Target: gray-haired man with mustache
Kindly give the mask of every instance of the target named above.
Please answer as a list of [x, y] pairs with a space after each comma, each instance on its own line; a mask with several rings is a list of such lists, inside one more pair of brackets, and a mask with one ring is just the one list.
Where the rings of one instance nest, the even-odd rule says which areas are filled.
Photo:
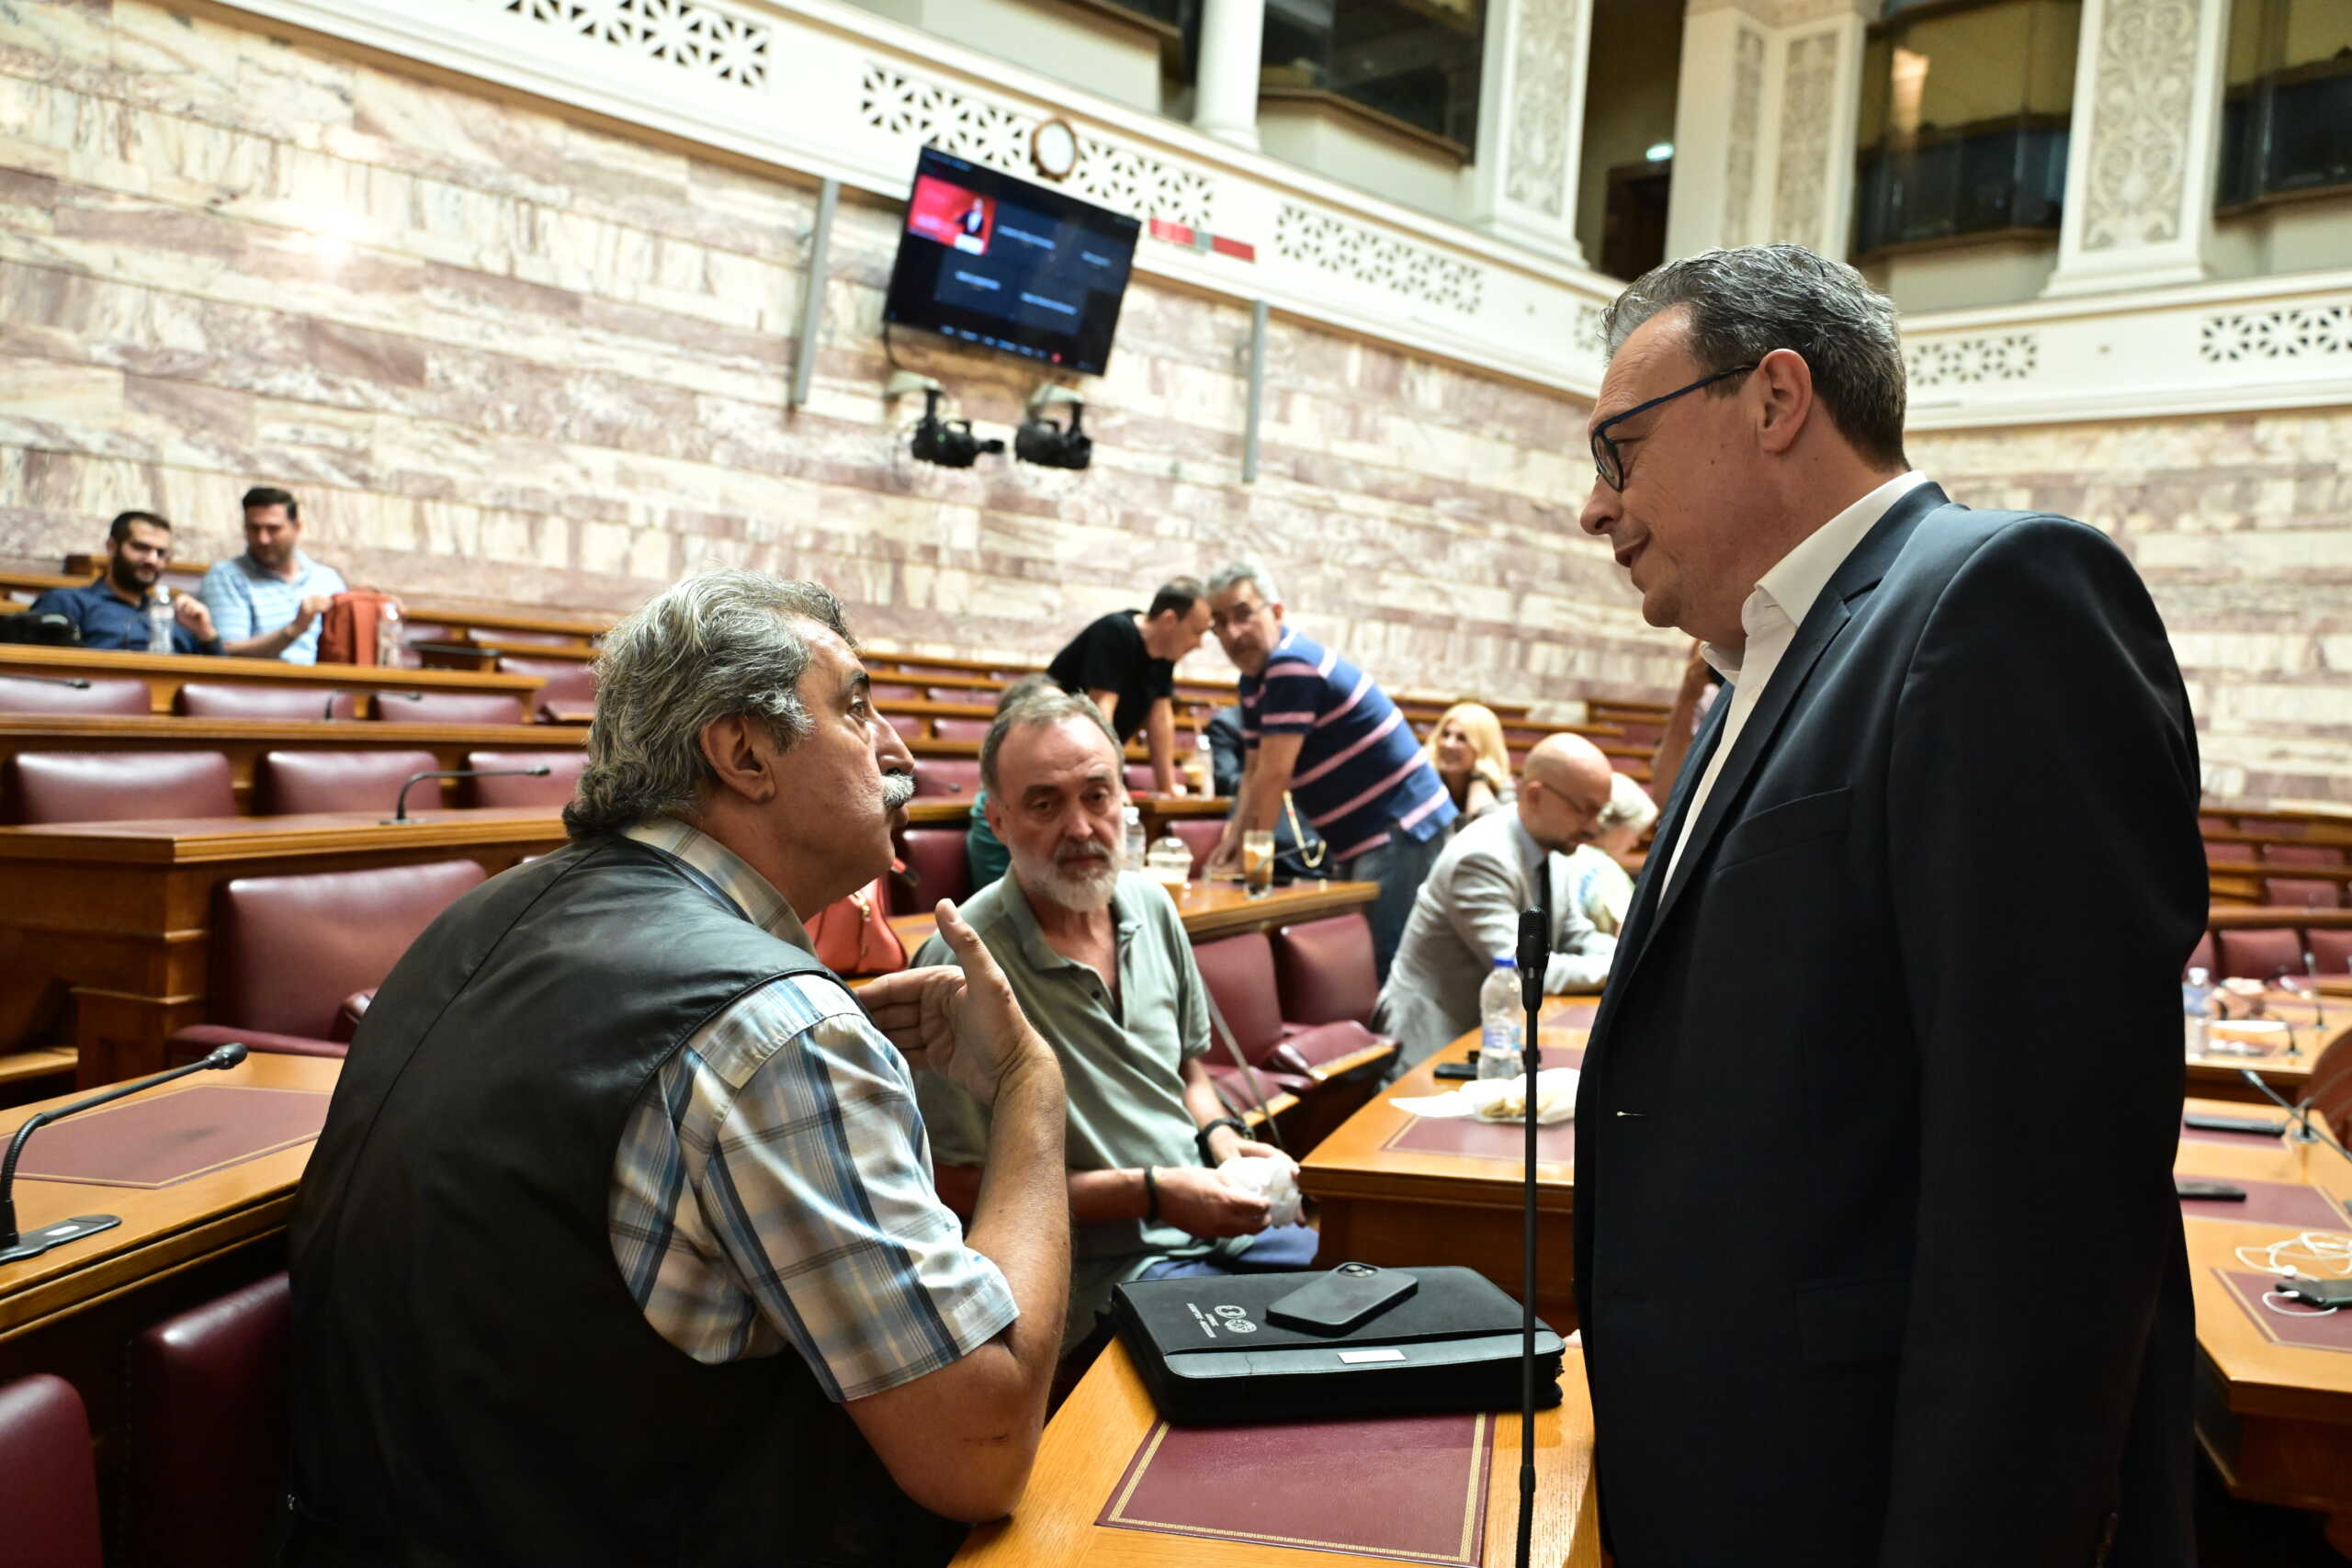
[[[1010, 850], [1010, 874], [967, 900], [963, 913], [1061, 1063], [1069, 1102], [1065, 1144], [1073, 1237], [1073, 1277], [1064, 1354], [1081, 1348], [1117, 1282], [1146, 1277], [1305, 1268], [1312, 1261], [1315, 1235], [1301, 1225], [1271, 1227], [1265, 1197], [1232, 1187], [1213, 1168], [1238, 1155], [1288, 1157], [1250, 1139], [1220, 1102], [1202, 1063], [1211, 1038], [1205, 991], [1175, 907], [1158, 886], [1118, 869], [1125, 801], [1119, 749], [1099, 708], [1083, 696], [1049, 690], [1005, 704], [981, 747], [989, 824]], [[993, 1117], [941, 1074], [918, 1074], [918, 1089], [944, 1194], [960, 1206], [975, 1192]], [[936, 936], [917, 955], [923, 964], [963, 961]]]

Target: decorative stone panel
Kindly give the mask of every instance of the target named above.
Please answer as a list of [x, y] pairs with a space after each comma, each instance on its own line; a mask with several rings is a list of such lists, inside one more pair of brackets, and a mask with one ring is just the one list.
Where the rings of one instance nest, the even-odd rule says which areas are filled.
[[610, 46], [636, 58], [669, 63], [716, 83], [744, 89], [764, 89], [770, 70], [770, 28], [696, 0], [477, 0], [514, 16]]
[[1284, 260], [1311, 266], [1416, 299], [1474, 315], [1480, 308], [1484, 298], [1484, 275], [1476, 265], [1293, 203], [1283, 204], [1277, 220], [1273, 250]]
[[2208, 363], [2228, 363], [2252, 358], [2267, 359], [2352, 355], [2352, 299], [2333, 304], [2256, 312], [2231, 312], [2210, 315], [2201, 325], [2200, 355]]
[[2037, 334], [2029, 332], [1915, 341], [1907, 354], [1906, 375], [1909, 386], [1917, 390], [1994, 381], [2022, 381], [2034, 376], [2040, 354]]

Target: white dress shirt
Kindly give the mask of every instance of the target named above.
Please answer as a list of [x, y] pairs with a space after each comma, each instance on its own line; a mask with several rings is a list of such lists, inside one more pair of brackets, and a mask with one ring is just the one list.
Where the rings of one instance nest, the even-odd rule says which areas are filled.
[[1721, 735], [1682, 818], [1663, 886], [1670, 886], [1684, 848], [1725, 761], [1815, 600], [1854, 549], [1899, 499], [1928, 479], [1914, 469], [1887, 481], [1859, 499], [1802, 541], [1764, 573], [1743, 604], [1740, 617], [1746, 636], [1744, 649], [1727, 649], [1713, 643], [1702, 645], [1702, 655], [1732, 686], [1731, 703]]

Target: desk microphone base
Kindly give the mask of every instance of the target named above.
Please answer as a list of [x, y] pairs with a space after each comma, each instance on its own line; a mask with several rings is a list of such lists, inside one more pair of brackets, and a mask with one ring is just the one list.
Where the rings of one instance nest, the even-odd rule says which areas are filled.
[[88, 1215], [71, 1218], [23, 1234], [17, 1245], [0, 1250], [0, 1265], [35, 1257], [74, 1239], [119, 1225], [121, 1222], [117, 1215]]

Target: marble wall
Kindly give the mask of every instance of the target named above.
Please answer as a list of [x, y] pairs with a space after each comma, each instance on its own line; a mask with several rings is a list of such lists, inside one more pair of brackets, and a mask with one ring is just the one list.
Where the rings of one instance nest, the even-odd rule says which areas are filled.
[[[943, 652], [1045, 655], [1088, 615], [1139, 599], [1162, 576], [1250, 554], [1278, 572], [1295, 619], [1401, 690], [1474, 691], [1560, 702], [1589, 694], [1664, 696], [1679, 666], [1677, 638], [1646, 628], [1606, 552], [1573, 527], [1589, 480], [1579, 402], [1379, 345], [1277, 321], [1271, 342], [1261, 479], [1239, 483], [1248, 315], [1238, 307], [1140, 279], [1129, 295], [1110, 373], [1089, 385], [1096, 466], [1076, 476], [991, 460], [967, 474], [915, 466], [903, 453], [912, 407], [886, 405], [879, 311], [897, 221], [883, 207], [846, 203], [838, 218], [811, 403], [786, 409], [814, 192], [790, 178], [266, 33], [225, 13], [180, 14], [136, 0], [0, 0], [0, 561], [39, 568], [98, 543], [113, 512], [151, 505], [175, 518], [187, 557], [235, 549], [236, 496], [251, 482], [282, 483], [304, 498], [310, 548], [352, 576], [425, 597], [620, 610], [693, 565], [723, 560], [820, 578], [842, 592], [866, 637]], [[2198, 701], [2213, 789], [2233, 796], [2352, 799], [2351, 414], [2340, 411], [1917, 435], [1913, 456], [1967, 502], [2064, 510], [2114, 529], [2159, 593]], [[982, 425], [1008, 435], [1031, 381], [1020, 366], [900, 340], [899, 358], [946, 381]], [[1186, 666], [1203, 679], [1229, 673], [1212, 647]]]

